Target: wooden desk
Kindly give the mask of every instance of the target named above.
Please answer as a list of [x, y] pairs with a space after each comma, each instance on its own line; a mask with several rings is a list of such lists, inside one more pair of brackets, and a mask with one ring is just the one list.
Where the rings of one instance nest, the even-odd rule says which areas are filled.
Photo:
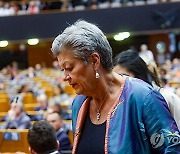
[[72, 129], [72, 120], [63, 120], [64, 124], [67, 125], [68, 129], [69, 127], [68, 136], [69, 138], [72, 145], [73, 145], [73, 133], [71, 129]]
[[38, 111], [27, 111], [26, 113], [29, 115], [35, 116], [36, 115], [43, 114]]
[[3, 99], [5, 98], [0, 98], [0, 112], [6, 112], [10, 109], [9, 100]]
[[39, 104], [33, 103], [31, 104], [24, 104], [24, 110], [27, 111], [34, 111], [35, 109], [38, 105]]
[[72, 145], [73, 145], [73, 132], [72, 131], [68, 131], [68, 136]]
[[[28, 144], [27, 137], [28, 129], [21, 130], [17, 129], [1, 129], [0, 132], [0, 152], [4, 153], [4, 152], [8, 153], [17, 152], [22, 152], [29, 153], [29, 149], [28, 151], [29, 146]], [[3, 140], [3, 134], [6, 132], [12, 132], [19, 133], [20, 137], [19, 140], [16, 141], [12, 140]]]
[[0, 112], [0, 118], [2, 118], [7, 115], [7, 112]]

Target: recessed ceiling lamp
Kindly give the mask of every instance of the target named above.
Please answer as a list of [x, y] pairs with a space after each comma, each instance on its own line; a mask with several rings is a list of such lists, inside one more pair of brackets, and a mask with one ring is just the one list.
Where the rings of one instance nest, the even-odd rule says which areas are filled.
[[27, 43], [30, 45], [37, 45], [39, 43], [39, 39], [35, 38], [33, 39], [28, 39]]
[[114, 35], [114, 39], [117, 41], [121, 41], [129, 37], [130, 35], [130, 33], [128, 32], [122, 32], [116, 35]]
[[8, 46], [8, 41], [4, 40], [2, 41], [0, 41], [0, 47], [4, 47]]

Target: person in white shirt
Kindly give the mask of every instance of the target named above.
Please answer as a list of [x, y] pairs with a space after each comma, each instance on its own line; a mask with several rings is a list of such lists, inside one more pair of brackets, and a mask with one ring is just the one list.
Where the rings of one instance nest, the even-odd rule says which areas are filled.
[[147, 58], [148, 60], [152, 61], [156, 61], [154, 59], [154, 56], [151, 50], [148, 50], [148, 46], [146, 44], [142, 44], [140, 47], [139, 57], [140, 56], [145, 62]]

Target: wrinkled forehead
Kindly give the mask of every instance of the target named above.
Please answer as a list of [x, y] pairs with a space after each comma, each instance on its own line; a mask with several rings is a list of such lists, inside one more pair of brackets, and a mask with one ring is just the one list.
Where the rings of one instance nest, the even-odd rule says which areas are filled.
[[72, 50], [65, 50], [60, 53], [59, 54], [57, 57], [58, 61], [60, 67], [64, 65], [66, 62], [70, 62], [76, 60], [77, 58]]

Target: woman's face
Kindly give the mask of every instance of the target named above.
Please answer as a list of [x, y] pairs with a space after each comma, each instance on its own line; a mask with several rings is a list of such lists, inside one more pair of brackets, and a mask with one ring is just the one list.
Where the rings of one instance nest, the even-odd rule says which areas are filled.
[[67, 81], [74, 89], [77, 95], [78, 94], [90, 95], [91, 91], [95, 90], [94, 89], [94, 85], [96, 84], [93, 84], [95, 79], [95, 72], [93, 68], [93, 66], [90, 61], [86, 64], [79, 58], [75, 57], [72, 51], [66, 50], [59, 54], [57, 58], [59, 62], [60, 68], [60, 69], [64, 71], [64, 81]]
[[21, 112], [21, 108], [18, 104], [17, 106], [17, 103], [13, 102], [12, 104], [11, 102], [11, 110], [15, 113], [15, 117], [19, 116], [20, 115], [22, 111]]

